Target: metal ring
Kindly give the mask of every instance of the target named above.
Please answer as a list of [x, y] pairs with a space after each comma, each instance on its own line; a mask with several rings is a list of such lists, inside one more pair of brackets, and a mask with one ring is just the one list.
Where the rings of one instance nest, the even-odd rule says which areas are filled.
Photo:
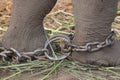
[[[44, 49], [48, 49], [46, 48], [50, 45], [48, 44], [56, 40], [61, 40], [61, 39], [68, 43], [68, 44], [72, 41], [69, 39], [70, 38], [64, 35], [60, 34], [61, 35], [56, 35], [51, 37], [50, 39], [49, 37], [49, 42], [47, 41], [45, 44], [45, 45]], [[49, 59], [54, 61], [61, 60], [62, 60], [68, 57], [71, 53], [72, 52], [68, 52], [66, 55], [56, 56], [58, 57], [53, 57], [49, 55], [49, 51], [45, 52], [44, 51], [45, 56]]]

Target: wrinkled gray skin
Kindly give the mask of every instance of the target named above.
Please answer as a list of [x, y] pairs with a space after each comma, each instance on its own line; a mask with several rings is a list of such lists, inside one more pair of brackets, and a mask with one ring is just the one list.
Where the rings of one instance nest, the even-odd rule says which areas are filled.
[[[56, 2], [56, 0], [13, 0], [13, 4], [12, 15], [10, 26], [4, 37], [3, 42], [3, 46], [7, 48], [11, 48], [12, 47], [20, 51], [32, 51], [38, 48], [43, 48], [46, 40], [44, 33], [43, 24], [43, 20], [47, 13], [48, 14], [54, 6]], [[73, 0], [73, 6], [75, 18], [76, 27], [75, 28], [75, 37], [73, 41], [75, 44], [79, 45], [83, 45], [87, 42], [94, 41], [103, 41], [107, 35], [108, 35], [111, 30], [111, 24], [113, 21], [116, 15], [117, 5], [117, 0]], [[118, 42], [116, 40], [116, 42], [112, 47], [108, 47], [101, 50], [97, 52], [90, 53], [86, 52], [82, 52], [78, 53], [74, 52], [72, 55], [73, 59], [81, 62], [84, 63], [94, 64], [108, 66], [112, 66], [119, 65], [120, 63], [120, 46]]]
[[44, 46], [44, 44], [46, 40], [44, 32], [43, 24], [43, 20], [46, 15], [47, 14], [49, 13], [55, 4], [56, 2], [56, 0], [51, 0], [53, 1], [49, 0], [13, 0], [12, 16], [11, 21], [9, 28], [4, 37], [3, 42], [4, 47], [8, 48], [12, 47], [20, 51], [32, 51], [38, 48], [43, 48]]

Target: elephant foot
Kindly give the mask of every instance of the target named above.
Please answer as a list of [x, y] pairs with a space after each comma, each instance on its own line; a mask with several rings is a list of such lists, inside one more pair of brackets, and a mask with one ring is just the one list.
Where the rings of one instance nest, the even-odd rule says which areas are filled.
[[28, 52], [33, 51], [39, 48], [44, 48], [44, 46], [46, 39], [44, 32], [43, 23], [44, 18], [51, 10], [54, 6], [57, 0], [27, 0], [13, 0], [13, 4], [12, 15], [10, 26], [5, 34], [3, 38], [3, 43], [2, 41], [3, 47], [4, 47], [8, 49], [13, 48], [21, 52]]
[[10, 26], [3, 39], [3, 43], [2, 41], [3, 47], [5, 47], [7, 49], [13, 48], [19, 51], [23, 51], [27, 52], [37, 50], [35, 49], [42, 48], [40, 49], [44, 48], [44, 46], [46, 39], [44, 32], [44, 30], [42, 26], [43, 25], [38, 25], [40, 26], [35, 27], [37, 26], [33, 27], [35, 26], [24, 27], [24, 26], [22, 27]]
[[115, 66], [120, 65], [120, 43], [116, 41], [114, 45], [110, 46], [100, 50], [100, 51], [89, 53], [91, 52], [74, 52], [72, 55], [73, 60], [74, 60], [78, 61], [82, 63], [95, 65], [104, 66]]

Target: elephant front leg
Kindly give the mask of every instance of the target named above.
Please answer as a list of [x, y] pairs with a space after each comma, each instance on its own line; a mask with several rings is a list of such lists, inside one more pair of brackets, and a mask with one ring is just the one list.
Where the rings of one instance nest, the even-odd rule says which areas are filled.
[[[73, 41], [73, 42], [79, 46], [84, 45], [89, 42], [99, 41], [100, 42], [104, 41], [105, 39], [111, 31], [111, 25], [116, 15], [117, 7], [117, 0], [73, 0], [74, 13], [75, 17], [75, 21], [76, 25], [75, 30], [75, 37]], [[120, 46], [118, 42], [116, 41], [114, 45], [110, 47], [105, 47], [107, 48], [102, 49], [99, 51], [90, 53], [88, 52], [74, 52], [72, 55], [73, 59], [79, 61], [83, 63], [87, 63], [100, 65], [109, 66], [119, 65], [120, 63]]]
[[19, 51], [32, 51], [38, 48], [43, 48], [46, 40], [45, 33], [44, 35], [43, 21], [44, 17], [49, 13], [55, 4], [57, 0], [51, 0], [53, 1], [49, 0], [13, 0], [12, 16], [10, 26], [5, 34], [5, 35], [3, 39], [3, 45], [4, 47], [10, 49], [8, 48], [13, 48], [18, 50]]

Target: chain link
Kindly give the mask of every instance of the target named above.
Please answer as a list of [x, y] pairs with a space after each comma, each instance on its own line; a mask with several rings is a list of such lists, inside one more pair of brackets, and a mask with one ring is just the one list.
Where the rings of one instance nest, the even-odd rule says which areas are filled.
[[[75, 51], [78, 52], [92, 52], [97, 51], [108, 46], [112, 46], [110, 45], [114, 44], [116, 34], [115, 31], [111, 31], [111, 32], [103, 42], [90, 42], [85, 44], [87, 45], [81, 46], [76, 45], [71, 42], [74, 37], [75, 36], [71, 34], [68, 36], [60, 34], [56, 35], [55, 35], [49, 38], [50, 39], [46, 41], [44, 49], [36, 49], [35, 51], [31, 52], [20, 52], [13, 48], [12, 48], [8, 50], [2, 47], [0, 49], [0, 57], [1, 61], [11, 61], [19, 63], [19, 62], [24, 61], [40, 60], [46, 60], [46, 57], [51, 60], [57, 61], [55, 60], [61, 60], [67, 58], [69, 56], [70, 56], [71, 53]], [[57, 42], [58, 40], [59, 44], [57, 43], [59, 46], [59, 47], [54, 44], [53, 43]], [[58, 51], [57, 48], [60, 48]]]
[[[49, 40], [49, 43], [48, 42], [46, 42], [45, 47], [46, 50], [50, 44], [49, 45], [50, 42], [51, 43], [57, 40], [63, 40], [61, 41], [65, 43], [63, 44], [59, 44], [64, 47], [71, 43], [71, 39], [67, 36], [60, 34], [58, 35], [52, 36]], [[65, 51], [62, 53], [65, 53], [65, 55], [59, 55], [59, 56], [55, 54], [54, 55], [50, 55], [52, 54], [48, 51], [49, 52], [45, 52], [45, 56], [51, 60], [61, 60], [67, 58], [71, 53], [69, 49], [71, 46], [70, 47], [69, 45], [67, 50], [63, 48], [64, 49], [60, 51]], [[65, 46], [65, 44], [66, 44], [66, 45]], [[66, 53], [66, 52], [67, 52], [68, 53]]]

